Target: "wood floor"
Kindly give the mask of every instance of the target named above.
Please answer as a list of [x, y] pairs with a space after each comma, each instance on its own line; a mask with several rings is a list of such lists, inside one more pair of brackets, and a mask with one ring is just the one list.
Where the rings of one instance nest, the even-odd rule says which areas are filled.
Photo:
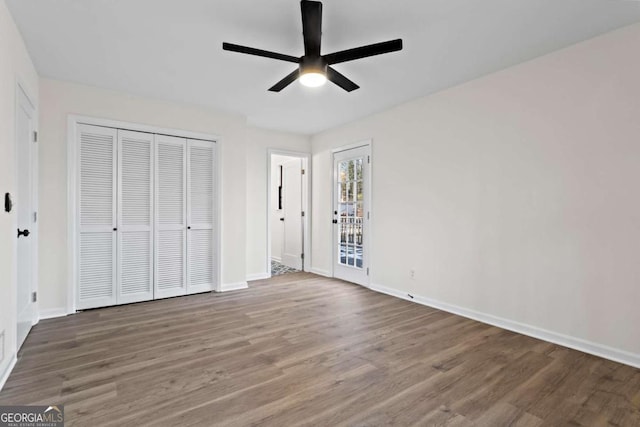
[[252, 283], [251, 289], [221, 294], [205, 294], [89, 311], [65, 318], [41, 321], [28, 337], [16, 366], [0, 396], [0, 404], [64, 404], [67, 425], [98, 426], [184, 425], [353, 426], [403, 425], [494, 426], [539, 426], [590, 425], [640, 426], [640, 370], [591, 356], [368, 290], [358, 286], [301, 272]]

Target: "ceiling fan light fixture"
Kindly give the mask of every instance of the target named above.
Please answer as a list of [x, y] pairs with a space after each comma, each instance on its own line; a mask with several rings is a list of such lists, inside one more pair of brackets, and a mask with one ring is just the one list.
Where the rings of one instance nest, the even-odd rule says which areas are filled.
[[301, 74], [299, 79], [301, 84], [308, 87], [318, 87], [322, 86], [326, 83], [327, 79], [326, 74], [319, 71], [314, 70], [307, 72]]
[[325, 55], [321, 55], [322, 21], [322, 5], [321, 1], [301, 0], [300, 4], [301, 8], [304, 50], [304, 55], [300, 57], [224, 42], [222, 46], [224, 50], [258, 56], [298, 64], [298, 68], [290, 73], [270, 88], [270, 92], [279, 92], [299, 78], [302, 85], [309, 87], [318, 87], [324, 85], [327, 79], [349, 93], [360, 87], [332, 67], [332, 65], [383, 54], [402, 50], [402, 39], [391, 40], [336, 52]]

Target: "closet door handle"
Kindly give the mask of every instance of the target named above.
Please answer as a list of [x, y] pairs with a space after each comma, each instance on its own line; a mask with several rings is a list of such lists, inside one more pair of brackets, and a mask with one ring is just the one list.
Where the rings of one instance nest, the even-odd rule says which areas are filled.
[[114, 226], [113, 231], [117, 231], [117, 228], [115, 227]]
[[187, 226], [187, 229], [190, 230], [191, 228], [191, 226]]

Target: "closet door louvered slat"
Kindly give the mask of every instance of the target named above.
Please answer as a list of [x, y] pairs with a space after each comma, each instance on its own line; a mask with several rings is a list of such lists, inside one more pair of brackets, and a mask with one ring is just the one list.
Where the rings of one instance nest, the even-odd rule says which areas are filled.
[[187, 294], [195, 293], [213, 290], [215, 281], [214, 261], [215, 257], [214, 236], [214, 205], [216, 185], [215, 156], [215, 144], [207, 141], [188, 140], [188, 180], [187, 215], [189, 228], [188, 233], [188, 251]]
[[115, 129], [80, 124], [77, 129], [77, 139], [79, 143], [79, 171], [78, 175], [79, 197], [78, 269], [77, 274], [78, 291], [76, 296], [78, 309], [83, 309], [116, 304], [116, 234], [114, 230], [116, 223], [116, 157], [117, 133]]
[[153, 299], [153, 154], [153, 134], [148, 133], [118, 130], [118, 262], [117, 303], [122, 304]]
[[184, 138], [156, 135], [156, 190], [155, 201], [156, 205], [155, 276], [155, 297], [160, 298], [184, 295], [187, 289], [186, 272], [186, 225], [187, 163], [186, 148], [187, 144]]

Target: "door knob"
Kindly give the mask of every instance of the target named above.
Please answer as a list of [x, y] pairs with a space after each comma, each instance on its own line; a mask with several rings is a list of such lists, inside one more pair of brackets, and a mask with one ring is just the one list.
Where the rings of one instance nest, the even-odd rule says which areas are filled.
[[333, 219], [332, 223], [333, 221], [333, 224], [337, 224], [338, 222], [338, 220], [337, 219]]
[[280, 221], [285, 221], [285, 218], [280, 218]]
[[27, 237], [29, 236], [30, 232], [28, 229], [22, 230], [22, 232], [19, 228], [17, 231], [17, 236], [18, 238], [22, 236]]

